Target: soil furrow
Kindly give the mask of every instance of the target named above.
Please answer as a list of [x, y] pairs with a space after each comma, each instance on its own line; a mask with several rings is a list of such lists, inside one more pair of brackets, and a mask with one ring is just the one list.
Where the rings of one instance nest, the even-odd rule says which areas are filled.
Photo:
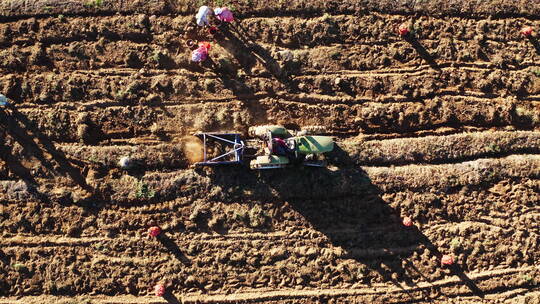
[[[540, 265], [540, 80], [539, 3], [519, 0], [345, 1], [185, 0], [116, 1], [108, 0], [13, 0], [0, 2], [0, 91], [13, 104], [0, 107], [0, 303], [298, 303], [536, 303], [539, 299]], [[193, 132], [238, 132], [246, 139], [249, 127], [276, 123], [292, 130], [321, 129], [317, 134], [334, 138], [334, 151], [325, 154], [327, 168], [292, 166], [286, 169], [254, 171], [245, 166], [193, 167], [201, 153]], [[201, 4], [231, 8], [237, 20], [231, 24], [221, 24], [216, 35], [194, 24], [194, 14]], [[192, 62], [188, 40], [210, 42], [209, 59], [201, 63]], [[163, 297], [151, 296], [158, 282], [168, 289]], [[148, 236], [151, 225], [163, 229], [157, 239]], [[444, 254], [454, 257], [454, 265], [442, 265]], [[400, 38], [398, 26], [404, 24], [410, 33]]]
[[[433, 66], [450, 61], [467, 63], [478, 61], [491, 61], [495, 67], [515, 69], [536, 62], [534, 44], [522, 39], [519, 33], [520, 24], [517, 20], [511, 25], [496, 21], [483, 21], [476, 23], [459, 22], [460, 20], [439, 20], [425, 17], [415, 21], [416, 26], [423, 29], [416, 32], [414, 40], [404, 41], [395, 35], [393, 26], [388, 26], [390, 16], [333, 16], [315, 21], [295, 18], [276, 18], [270, 22], [259, 19], [248, 19], [216, 42], [213, 53], [216, 59], [226, 59], [232, 63], [239, 61], [249, 69], [265, 66], [277, 71], [276, 63], [284, 65], [290, 74], [298, 73], [303, 70], [338, 69], [376, 69], [382, 66], [398, 66], [404, 63], [429, 64]], [[123, 66], [159, 66], [166, 69], [182, 67], [195, 68], [187, 62], [189, 52], [184, 45], [185, 27], [192, 19], [165, 17], [149, 21], [148, 16], [126, 17], [117, 16], [106, 19], [98, 18], [76, 18], [65, 20], [57, 18], [19, 22], [6, 26], [0, 42], [4, 46], [2, 66], [7, 69], [24, 70], [26, 66], [33, 69], [32, 65], [50, 69], [59, 66], [70, 69], [100, 68], [112, 65]], [[401, 23], [403, 18], [391, 18], [390, 23]], [[370, 24], [368, 29], [358, 26], [363, 22]], [[351, 48], [334, 45], [339, 44], [354, 44]], [[316, 46], [333, 45], [322, 50]], [[243, 27], [250, 28], [250, 32], [244, 32]], [[511, 26], [516, 26], [514, 31], [507, 30]], [[92, 47], [81, 47], [85, 43]], [[305, 46], [314, 49], [301, 49]]]
[[[341, 1], [333, 0], [319, 3], [303, 0], [296, 0], [285, 2], [269, 2], [261, 0], [248, 2], [235, 2], [228, 3], [245, 15], [252, 15], [267, 16], [291, 14], [309, 16], [330, 11], [336, 13], [358, 13], [365, 14], [369, 12], [381, 12], [393, 14], [410, 15], [458, 16], [464, 18], [483, 18], [490, 16], [494, 19], [503, 19], [519, 17], [534, 19], [540, 14], [540, 6], [515, 0], [506, 1], [502, 4], [494, 0], [488, 1], [475, 0], [471, 2], [462, 0], [449, 2], [441, 0], [420, 3], [413, 0], [402, 1], [398, 3], [385, 1]], [[124, 13], [141, 12], [152, 14], [193, 14], [200, 4], [195, 0], [176, 2], [163, 0], [149, 1], [142, 3], [137, 1], [127, 2], [120, 1], [116, 2], [99, 2], [86, 4], [80, 1], [74, 0], [60, 2], [51, 0], [33, 2], [29, 5], [23, 0], [4, 2], [1, 9], [4, 16], [10, 18], [24, 18], [28, 16], [69, 13], [74, 14], [88, 14], [105, 15], [118, 12]], [[219, 4], [213, 0], [210, 4]]]
[[27, 109], [3, 116], [10, 122], [11, 132], [20, 133], [25, 131], [18, 128], [23, 125], [33, 126], [34, 130], [52, 141], [71, 142], [83, 141], [88, 144], [105, 143], [112, 139], [144, 137], [154, 134], [163, 134], [176, 137], [191, 134], [199, 130], [213, 131], [222, 130], [235, 130], [243, 134], [252, 124], [267, 124], [287, 122], [291, 125], [303, 126], [310, 125], [325, 125], [329, 133], [355, 133], [374, 134], [409, 133], [443, 127], [463, 128], [469, 126], [482, 128], [515, 126], [519, 129], [531, 129], [537, 127], [540, 121], [539, 103], [533, 101], [526, 103], [511, 99], [499, 99], [485, 100], [480, 104], [475, 99], [444, 97], [417, 103], [401, 103], [393, 104], [367, 103], [360, 105], [310, 105], [270, 98], [262, 98], [256, 104], [249, 101], [237, 101], [229, 102], [227, 107], [223, 107], [223, 103], [205, 103], [164, 108], [144, 106], [82, 109], [77, 113], [54, 107], [39, 110]]
[[[460, 162], [488, 156], [495, 157], [501, 157], [509, 154], [540, 153], [540, 136], [539, 132], [518, 131], [510, 132], [500, 131], [498, 132], [488, 132], [457, 134], [445, 136], [430, 136], [419, 138], [405, 138], [376, 141], [366, 141], [361, 138], [350, 138], [338, 142], [338, 147], [342, 150], [329, 157], [332, 163], [353, 164], [367, 166], [396, 165], [418, 163], [441, 163]], [[97, 146], [65, 145], [57, 147], [70, 158], [80, 161], [85, 161], [92, 157], [92, 162], [101, 164], [111, 168], [117, 167], [117, 162], [122, 156], [127, 155], [142, 162], [147, 170], [164, 169], [173, 169], [189, 165], [178, 161], [183, 155], [181, 142], [177, 144], [168, 144], [144, 146]]]

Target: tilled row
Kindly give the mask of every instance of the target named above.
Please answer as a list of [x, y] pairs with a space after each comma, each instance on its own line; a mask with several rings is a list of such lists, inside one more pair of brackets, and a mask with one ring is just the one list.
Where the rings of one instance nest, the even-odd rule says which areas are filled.
[[[416, 18], [405, 16], [382, 14], [354, 15], [338, 15], [334, 14], [313, 18], [305, 18], [272, 16], [272, 18], [242, 18], [231, 25], [222, 27], [223, 43], [233, 38], [249, 46], [248, 39], [287, 48], [300, 48], [336, 44], [362, 44], [383, 46], [387, 44], [403, 41], [397, 34], [397, 25], [411, 19], [411, 26], [414, 30], [414, 39], [442, 40], [447, 43], [452, 42], [462, 43], [468, 41], [479, 46], [487, 42], [513, 42], [520, 41], [524, 46], [530, 43], [519, 33], [523, 25], [537, 26], [538, 22], [524, 19], [476, 20], [458, 18], [423, 16]], [[3, 23], [0, 32], [0, 45], [7, 46], [13, 45], [30, 46], [37, 42], [46, 46], [79, 41], [96, 41], [102, 38], [109, 40], [124, 40], [147, 43], [153, 40], [157, 43], [165, 46], [178, 45], [184, 33], [198, 35], [188, 25], [194, 25], [194, 17], [155, 16], [139, 15], [120, 15], [105, 17], [67, 17], [38, 19], [34, 18], [7, 23]], [[207, 39], [212, 39], [212, 35], [206, 34]]]
[[[325, 289], [309, 290], [287, 289], [276, 290], [272, 289], [245, 289], [241, 292], [233, 294], [203, 294], [197, 293], [179, 294], [174, 292], [170, 293], [164, 298], [159, 299], [154, 296], [135, 296], [131, 295], [111, 296], [101, 296], [95, 297], [89, 296], [69, 297], [70, 300], [90, 301], [97, 304], [144, 304], [150, 302], [157, 304], [167, 304], [173, 299], [180, 300], [184, 303], [190, 304], [201, 303], [235, 303], [241, 302], [272, 304], [280, 304], [284, 301], [293, 304], [302, 304], [315, 301], [333, 303], [360, 303], [364, 302], [375, 303], [403, 303], [403, 299], [420, 303], [428, 303], [425, 301], [448, 301], [459, 298], [459, 303], [466, 304], [476, 304], [478, 300], [477, 296], [472, 295], [468, 289], [458, 283], [459, 279], [435, 281], [437, 286], [441, 286], [441, 292], [434, 291], [430, 286], [426, 285], [420, 287], [392, 287], [372, 285], [373, 288]], [[533, 286], [519, 285], [499, 288], [491, 288], [482, 294], [485, 301], [503, 301], [503, 303], [515, 303], [524, 304], [539, 297], [540, 291]], [[524, 269], [498, 270], [481, 273], [473, 276], [473, 280], [480, 281], [486, 286], [502, 285], [518, 273], [528, 270]], [[0, 301], [3, 304], [16, 304], [42, 302], [59, 302], [67, 300], [64, 296], [27, 296], [23, 298], [10, 297]]]
[[357, 165], [392, 165], [422, 163], [450, 163], [488, 156], [496, 156], [510, 154], [521, 154], [519, 152], [538, 153], [540, 148], [540, 133], [533, 131], [486, 131], [482, 132], [461, 133], [444, 136], [432, 136], [409, 138], [401, 138], [385, 140], [364, 140], [360, 137], [356, 138], [350, 138], [340, 141], [337, 145], [343, 152], [337, 150], [335, 162], [340, 163], [353, 163]]
[[[352, 226], [378, 224], [379, 213], [399, 223], [401, 217], [411, 216], [419, 222], [448, 221], [482, 221], [507, 228], [501, 208], [519, 218], [514, 224], [518, 227], [527, 226], [538, 217], [531, 209], [537, 200], [538, 184], [533, 181], [538, 175], [538, 156], [524, 156], [512, 156], [500, 159], [484, 159], [457, 164], [420, 166], [415, 165], [393, 168], [365, 168], [366, 172], [349, 168], [333, 171], [318, 170], [314, 171], [290, 170], [258, 174], [243, 168], [223, 168], [223, 170], [200, 172], [185, 170], [168, 173], [150, 173], [145, 176], [132, 176], [118, 172], [107, 178], [94, 176], [91, 187], [111, 198], [81, 197], [67, 185], [39, 179], [42, 184], [34, 186], [6, 181], [1, 182], [5, 199], [13, 201], [2, 210], [5, 231], [15, 232], [54, 233], [76, 235], [101, 235], [103, 229], [113, 235], [119, 232], [133, 235], [154, 221], [167, 224], [168, 228], [195, 231], [207, 229], [218, 231], [272, 227], [280, 229], [302, 225], [294, 221], [306, 216], [314, 199], [322, 205], [314, 209], [323, 214], [328, 207], [331, 213], [358, 214], [366, 220], [359, 222], [351, 219]], [[391, 200], [396, 212], [382, 204], [378, 196], [382, 188], [385, 200]], [[52, 201], [48, 203], [24, 203], [40, 200], [46, 191]], [[291, 209], [301, 213], [292, 213], [288, 219], [275, 220], [276, 215], [287, 214]], [[496, 182], [506, 179], [523, 181], [523, 185]], [[489, 207], [474, 204], [475, 200], [490, 201]], [[273, 205], [273, 201], [287, 201], [286, 205]], [[486, 183], [495, 185], [485, 191]], [[17, 214], [12, 221], [8, 219], [10, 214]], [[514, 205], [513, 201], [521, 201], [521, 205]], [[357, 196], [365, 197], [357, 202]]]
[[[409, 15], [414, 14], [422, 15], [457, 16], [470, 18], [493, 17], [517, 17], [524, 16], [530, 18], [538, 16], [540, 8], [536, 3], [524, 3], [518, 0], [512, 0], [502, 3], [496, 0], [485, 1], [481, 0], [468, 1], [462, 0], [455, 0], [450, 2], [442, 0], [420, 2], [413, 0], [402, 1], [398, 3], [391, 1], [341, 1], [335, 0], [320, 2], [305, 0], [280, 1], [270, 2], [262, 0], [244, 1], [233, 1], [225, 3], [218, 1], [210, 1], [206, 4], [213, 6], [218, 6], [226, 4], [245, 15], [272, 16], [279, 15], [314, 15], [326, 12], [362, 14], [368, 12], [378, 12]], [[141, 12], [149, 14], [194, 14], [200, 5], [200, 1], [194, 0], [178, 1], [158, 0], [142, 2], [138, 1], [101, 1], [81, 2], [77, 0], [71, 0], [59, 2], [52, 0], [28, 3], [23, 0], [15, 0], [3, 3], [0, 9], [5, 17], [14, 18], [24, 18], [35, 15], [80, 14], [111, 15], [117, 13], [129, 14], [130, 13]]]
[[[537, 193], [539, 185], [537, 181], [524, 178], [516, 182], [505, 180], [482, 186], [467, 185], [452, 187], [447, 194], [443, 189], [406, 190], [380, 194], [376, 186], [365, 186], [356, 194], [342, 194], [331, 188], [324, 188], [333, 198], [321, 196], [317, 199], [300, 197], [262, 198], [251, 189], [244, 189], [237, 185], [223, 191], [235, 197], [222, 200], [212, 197], [218, 190], [213, 190], [204, 198], [187, 197], [168, 201], [159, 198], [137, 197], [141, 183], [134, 181], [130, 194], [136, 202], [118, 204], [96, 199], [81, 203], [77, 206], [71, 203], [69, 197], [58, 203], [48, 203], [32, 201], [13, 201], [2, 208], [1, 216], [6, 220], [2, 225], [3, 230], [10, 233], [48, 234], [93, 237], [119, 234], [137, 236], [153, 223], [159, 223], [165, 230], [189, 232], [192, 239], [198, 239], [197, 233], [208, 231], [231, 234], [241, 231], [262, 231], [267, 233], [269, 229], [286, 230], [314, 225], [327, 231], [337, 231], [342, 233], [348, 229], [355, 233], [362, 231], [381, 230], [381, 225], [401, 222], [401, 218], [410, 217], [423, 228], [438, 223], [468, 221], [485, 223], [503, 229], [528, 229], [532, 233], [539, 233], [533, 222], [539, 219], [534, 207], [538, 200]], [[509, 216], [515, 218], [511, 223], [505, 219]], [[122, 184], [123, 178], [115, 184]], [[149, 191], [156, 191], [149, 186]], [[477, 204], [478, 200], [486, 203]], [[345, 239], [351, 235], [345, 234]]]
[[40, 105], [49, 107], [53, 104], [111, 106], [155, 106], [229, 99], [248, 100], [268, 96], [310, 104], [337, 104], [352, 105], [372, 102], [393, 103], [427, 100], [436, 97], [445, 97], [480, 98], [489, 100], [500, 97], [518, 99], [524, 104], [540, 100], [540, 81], [528, 70], [511, 71], [483, 69], [446, 67], [437, 72], [428, 70], [408, 73], [347, 73], [296, 77], [285, 83], [261, 74], [246, 78], [236, 76], [236, 69], [233, 77], [225, 76], [218, 71], [211, 71], [203, 75], [176, 70], [163, 73], [149, 73], [145, 70], [125, 69], [103, 69], [92, 72], [81, 71], [56, 73], [48, 72], [25, 75], [18, 73], [0, 76], [0, 89], [17, 102], [25, 107]]
[[[435, 165], [411, 165], [399, 167], [380, 167], [346, 168], [339, 170], [316, 170], [310, 171], [290, 169], [277, 172], [263, 172], [259, 174], [244, 168], [229, 168], [224, 175], [219, 171], [208, 171], [199, 173], [191, 170], [186, 170], [167, 173], [151, 173], [143, 177], [142, 181], [155, 191], [155, 195], [163, 199], [179, 197], [202, 198], [209, 200], [226, 201], [248, 200], [269, 201], [276, 199], [313, 199], [330, 200], [349, 195], [362, 194], [367, 190], [380, 188], [387, 193], [407, 189], [446, 189], [461, 186], [472, 186], [509, 178], [533, 178], [539, 176], [538, 155], [514, 155], [498, 159], [483, 159], [455, 164]], [[114, 190], [111, 199], [120, 203], [126, 198], [133, 197], [133, 192], [125, 187], [126, 183], [121, 185], [113, 185]], [[333, 189], [330, 193], [326, 189]]]
[[521, 102], [511, 98], [505, 99], [480, 99], [452, 96], [446, 96], [417, 102], [383, 103], [369, 102], [354, 105], [336, 104], [311, 104], [268, 97], [253, 100], [210, 102], [165, 106], [103, 107], [78, 105], [78, 112], [61, 106], [35, 109], [21, 109], [13, 113], [2, 114], [9, 123], [7, 131], [8, 135], [27, 132], [28, 127], [52, 141], [61, 142], [81, 142], [94, 145], [111, 143], [116, 139], [123, 139], [124, 143], [131, 140], [136, 144], [137, 138], [152, 137], [154, 141], [160, 138], [171, 138], [184, 136], [199, 131], [222, 131], [227, 130], [245, 133], [250, 126], [266, 124], [286, 124], [295, 126], [325, 125], [329, 134], [344, 134], [409, 133], [443, 127], [463, 128], [469, 126], [481, 128], [504, 127], [523, 129], [536, 128], [540, 123], [539, 101]]
[[401, 133], [431, 129], [444, 126], [451, 127], [470, 126], [485, 127], [506, 126], [511, 125], [532, 126], [537, 125], [539, 121], [535, 107], [539, 106], [537, 102], [519, 103], [511, 98], [505, 99], [483, 99], [481, 103], [474, 98], [445, 96], [417, 102], [383, 104], [379, 103], [369, 102], [359, 105], [312, 105], [296, 102], [288, 102], [272, 99], [268, 103], [261, 101], [267, 112], [267, 121], [281, 121], [303, 125], [323, 125], [335, 132], [368, 133]]
[[[180, 197], [203, 197], [215, 195], [219, 198], [233, 194], [237, 190], [224, 188], [233, 187], [232, 183], [247, 179], [246, 188], [257, 193], [257, 199], [268, 199], [280, 197], [281, 190], [260, 183], [260, 177], [255, 177], [253, 171], [243, 167], [231, 167], [225, 176], [218, 171], [204, 171], [182, 170], [170, 172], [151, 172], [144, 175], [144, 164], [140, 164], [136, 175], [124, 174], [117, 169], [111, 170], [107, 167], [112, 161], [101, 165], [96, 153], [96, 159], [73, 160], [69, 161], [57, 150], [47, 150], [48, 156], [36, 154], [39, 167], [29, 168], [19, 163], [4, 163], [3, 174], [9, 177], [14, 174], [26, 178], [28, 174], [37, 174], [42, 185], [36, 189], [37, 181], [22, 184], [14, 181], [3, 181], [4, 197], [15, 200], [42, 197], [41, 193], [56, 189], [54, 197], [72, 188], [62, 188], [62, 182], [67, 187], [79, 185], [86, 191], [93, 188], [106, 195], [110, 194], [110, 200], [118, 202], [127, 202], [154, 195], [162, 200]], [[375, 167], [353, 168], [349, 165], [363, 162], [355, 154], [357, 144], [345, 145], [344, 150], [338, 148], [331, 160], [342, 169], [308, 171], [318, 188], [307, 182], [290, 182], [289, 178], [295, 178], [303, 172], [293, 169], [286, 170], [291, 173], [279, 180], [301, 188], [297, 192], [304, 194], [306, 189], [312, 189], [316, 192], [306, 193], [309, 197], [328, 187], [336, 188], [332, 197], [338, 197], [342, 193], [356, 193], [355, 186], [374, 184], [387, 191], [395, 191], [401, 189], [445, 188], [458, 186], [479, 184], [511, 177], [514, 178], [538, 176], [538, 155], [517, 155], [496, 159], [481, 159], [456, 164], [432, 165], [412, 165], [394, 168], [384, 167]], [[501, 136], [504, 152], [497, 144], [480, 147], [477, 156], [501, 153], [503, 156], [507, 149]], [[184, 157], [172, 157], [161, 151], [162, 156], [173, 162], [186, 162]], [[516, 144], [515, 149], [530, 152], [533, 146]], [[269, 178], [277, 172], [264, 173], [265, 178]], [[41, 149], [33, 140], [36, 147], [28, 146], [28, 148]], [[516, 139], [508, 141], [510, 146]], [[231, 181], [223, 180], [226, 175]], [[476, 145], [482, 145], [478, 139]], [[159, 162], [159, 155], [154, 155]], [[426, 150], [434, 145], [428, 145]]]
[[[454, 270], [441, 268], [439, 262], [439, 247], [431, 242], [440, 242], [453, 234], [430, 231], [425, 235], [413, 230], [400, 229], [391, 233], [374, 232], [370, 234], [360, 234], [355, 241], [346, 245], [329, 233], [329, 240], [308, 238], [279, 240], [272, 243], [260, 240], [226, 242], [172, 241], [181, 238], [167, 234], [161, 240], [123, 239], [121, 235], [116, 238], [97, 241], [82, 247], [76, 243], [56, 246], [44, 244], [40, 246], [7, 246], [3, 248], [3, 269], [8, 275], [2, 282], [4, 293], [17, 295], [48, 294], [58, 295], [75, 293], [84, 294], [98, 291], [107, 295], [130, 294], [146, 294], [153, 283], [164, 278], [174, 291], [187, 292], [200, 291], [225, 293], [246, 288], [335, 288], [366, 287], [371, 284], [389, 281], [412, 286], [424, 280], [433, 281], [449, 278], [473, 266], [476, 271], [487, 270], [491, 261], [496, 260], [502, 266], [529, 267], [536, 257], [533, 249], [516, 255], [515, 249], [521, 246], [524, 231], [508, 231], [505, 246], [496, 245], [501, 231], [474, 222], [457, 229], [456, 235], [466, 234], [472, 237], [471, 241], [462, 241], [456, 251], [460, 267]], [[529, 283], [518, 276], [511, 276], [512, 285], [525, 286]], [[389, 236], [392, 242], [371, 242]], [[482, 240], [483, 244], [480, 248], [474, 240]], [[539, 235], [532, 235], [527, 238], [537, 240]], [[534, 269], [526, 274], [536, 276]]]
[[[332, 165], [360, 165], [364, 166], [387, 165], [395, 165], [419, 163], [450, 163], [488, 156], [502, 156], [510, 154], [533, 153], [540, 153], [540, 133], [532, 131], [486, 131], [482, 132], [461, 133], [444, 136], [430, 136], [414, 138], [401, 138], [385, 140], [366, 140], [359, 136], [336, 141], [336, 151], [326, 156]], [[91, 146], [75, 144], [58, 146], [59, 150], [63, 152], [69, 159], [91, 163], [100, 171], [119, 167], [118, 162], [123, 156], [128, 156], [148, 170], [167, 170], [185, 168], [189, 166], [185, 158], [184, 146], [186, 139], [173, 143], [161, 143], [153, 145], [137, 145]], [[25, 158], [17, 148], [11, 152], [18, 157]]]

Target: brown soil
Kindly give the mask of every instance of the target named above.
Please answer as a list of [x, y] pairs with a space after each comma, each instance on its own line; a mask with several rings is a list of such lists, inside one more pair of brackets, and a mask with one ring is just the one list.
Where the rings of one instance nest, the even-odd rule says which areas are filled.
[[183, 138], [182, 144], [182, 148], [186, 158], [190, 164], [194, 164], [200, 162], [204, 160], [204, 145], [202, 141], [198, 138], [194, 136], [187, 136]]
[[[213, 1], [233, 6], [240, 19], [212, 41], [211, 61], [201, 65], [190, 64], [185, 38], [212, 39], [191, 29], [194, 10], [202, 1], [145, 1], [13, 0], [0, 3], [0, 90], [14, 101], [14, 107], [0, 110], [0, 303], [488, 303], [540, 303], [540, 44], [537, 37], [526, 39], [518, 33], [524, 24], [540, 29], [540, 6], [532, 1], [485, 0], [329, 1]], [[236, 131], [246, 135], [250, 125], [281, 124], [296, 127], [322, 124], [337, 143], [326, 169], [295, 168], [257, 173], [244, 167], [193, 168], [190, 164], [201, 160], [201, 142], [190, 135], [198, 131]], [[412, 38], [399, 38], [394, 29], [404, 21], [415, 27]], [[157, 239], [148, 239], [146, 231], [151, 225], [160, 225], [165, 232]], [[152, 286], [163, 281], [169, 290], [164, 298], [153, 296]], [[451, 267], [441, 267], [440, 256], [453, 253], [457, 263]], [[128, 170], [119, 169], [119, 159], [128, 156], [132, 164]], [[400, 224], [404, 216], [411, 217], [416, 225], [408, 228]]]

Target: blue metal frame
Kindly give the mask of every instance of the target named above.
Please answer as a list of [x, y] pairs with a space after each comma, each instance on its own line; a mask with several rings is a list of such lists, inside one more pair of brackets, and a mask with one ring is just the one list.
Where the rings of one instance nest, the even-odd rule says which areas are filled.
[[[233, 164], [239, 164], [242, 162], [242, 158], [245, 146], [244, 142], [241, 139], [240, 134], [234, 133], [200, 133], [195, 135], [199, 137], [203, 140], [204, 153], [204, 157], [202, 162], [194, 163], [197, 165], [210, 165]], [[207, 159], [207, 144], [209, 138], [223, 142], [231, 145], [231, 149], [225, 153], [211, 159]], [[234, 153], [234, 161], [219, 161], [223, 158]]]

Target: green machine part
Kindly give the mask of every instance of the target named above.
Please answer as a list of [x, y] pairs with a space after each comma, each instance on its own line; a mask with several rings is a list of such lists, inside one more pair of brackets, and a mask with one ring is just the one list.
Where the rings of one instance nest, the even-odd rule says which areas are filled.
[[286, 128], [282, 127], [283, 126], [279, 126], [275, 125], [277, 126], [267, 126], [267, 131], [269, 131], [275, 136], [285, 136], [289, 134]]
[[332, 151], [334, 147], [334, 143], [332, 137], [324, 136], [303, 136], [295, 138], [297, 151], [302, 154], [318, 154]]
[[271, 136], [283, 137], [285, 138], [290, 136], [290, 134], [287, 129], [282, 126], [276, 125], [264, 125], [262, 126], [251, 127], [250, 126], [249, 131], [250, 136], [258, 137], [262, 137], [267, 135], [269, 131], [273, 135]]

